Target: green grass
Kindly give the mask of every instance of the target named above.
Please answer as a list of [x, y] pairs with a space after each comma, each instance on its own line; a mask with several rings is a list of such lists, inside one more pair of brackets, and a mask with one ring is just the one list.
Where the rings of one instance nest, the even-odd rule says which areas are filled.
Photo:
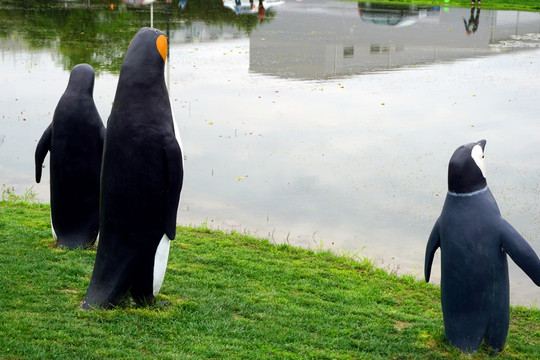
[[37, 193], [34, 191], [33, 187], [27, 188], [23, 194], [17, 194], [14, 187], [10, 187], [2, 184], [0, 191], [0, 201], [13, 202], [21, 202], [34, 203], [38, 202], [37, 199]]
[[[482, 9], [499, 10], [512, 10], [529, 11], [540, 12], [540, 1], [536, 0], [483, 0], [481, 5]], [[471, 7], [471, 0], [378, 0], [370, 2], [374, 3], [403, 4], [427, 5], [436, 6]], [[356, 2], [358, 0], [343, 0], [346, 1], [352, 1]]]
[[[130, 305], [112, 310], [84, 311], [80, 309], [91, 274], [96, 250], [64, 250], [56, 247], [50, 232], [49, 205], [0, 201], [0, 359], [342, 359], [485, 359], [491, 356], [486, 348], [471, 356], [462, 354], [445, 342], [438, 288], [410, 277], [399, 277], [375, 268], [370, 261], [356, 261], [324, 251], [312, 251], [235, 234], [228, 234], [207, 229], [179, 227], [171, 248], [168, 268], [164, 283], [155, 305], [148, 307]], [[540, 359], [540, 311], [516, 306], [511, 311], [511, 325], [506, 349], [497, 359]]]

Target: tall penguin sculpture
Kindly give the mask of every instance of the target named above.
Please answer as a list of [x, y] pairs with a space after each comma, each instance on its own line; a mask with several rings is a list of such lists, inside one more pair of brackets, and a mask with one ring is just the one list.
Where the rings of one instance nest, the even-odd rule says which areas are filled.
[[45, 131], [38, 143], [35, 153], [35, 171], [37, 184], [41, 181], [42, 165], [48, 151], [50, 151], [50, 180], [52, 233], [59, 245], [67, 248], [90, 247], [97, 239], [99, 227], [99, 199], [100, 175], [105, 128], [96, 108], [93, 98], [94, 78], [94, 69], [89, 64], [78, 64], [72, 70], [67, 87], [57, 105], [52, 122]]
[[100, 221], [100, 237], [92, 276], [83, 305], [84, 310], [98, 307], [105, 308], [118, 305], [129, 293], [138, 304], [151, 303], [161, 287], [167, 263], [170, 241], [175, 238], [176, 218], [183, 177], [183, 163], [178, 131], [174, 121], [164, 77], [164, 67], [167, 51], [167, 37], [159, 29], [141, 28], [133, 38], [126, 53], [121, 69], [113, 107], [108, 122], [104, 150], [101, 184]]
[[533, 280], [536, 285], [540, 286], [540, 260], [530, 246], [512, 226], [502, 218], [496, 202], [488, 187], [485, 175], [484, 156], [485, 140], [458, 147], [450, 159], [448, 173], [448, 193], [440, 216], [436, 222], [429, 237], [425, 257], [425, 280], [429, 281], [434, 254], [439, 246], [441, 250], [441, 299], [446, 337], [456, 347], [466, 352], [476, 351], [483, 342], [497, 352], [503, 349], [506, 341], [509, 324], [509, 284], [507, 258], [506, 253]]

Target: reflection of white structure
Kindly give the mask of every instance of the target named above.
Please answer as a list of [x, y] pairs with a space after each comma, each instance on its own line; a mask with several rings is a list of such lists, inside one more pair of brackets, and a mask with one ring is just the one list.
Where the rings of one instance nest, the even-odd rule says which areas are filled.
[[437, 6], [420, 6], [413, 4], [392, 4], [364, 2], [358, 2], [358, 9], [359, 15], [363, 21], [381, 25], [401, 27], [406, 27], [411, 25], [422, 19], [433, 16], [437, 16], [438, 18], [440, 8]]
[[[315, 1], [309, 3], [274, 0], [273, 4], [284, 4], [275, 10], [276, 15], [262, 26], [255, 27], [249, 36], [250, 48], [250, 71], [265, 74], [303, 79], [320, 79], [340, 77], [430, 63], [490, 55], [498, 52], [520, 50], [539, 46], [538, 41], [526, 34], [540, 34], [540, 13], [482, 10], [478, 31], [471, 36], [467, 36], [462, 19], [470, 17], [470, 9], [428, 7], [408, 7], [403, 12], [402, 21], [397, 20], [386, 26], [382, 26], [386, 18], [385, 14], [366, 14], [366, 10], [356, 3]], [[246, 32], [233, 24], [207, 24], [201, 21], [193, 21], [171, 30], [170, 43], [175, 44], [198, 42], [204, 43], [233, 40], [247, 37]], [[234, 4], [235, 0], [224, 0], [229, 4]], [[416, 20], [411, 23], [410, 15]], [[248, 4], [249, 0], [240, 0]]]
[[[223, 0], [223, 6], [230, 9], [234, 11], [238, 14], [242, 14], [257, 13], [258, 11], [259, 0]], [[284, 0], [263, 0], [262, 5], [266, 10], [274, 6], [281, 5], [284, 3]]]
[[132, 5], [148, 5], [153, 3], [157, 0], [123, 0], [124, 3]]
[[124, 3], [131, 5], [150, 5], [150, 16], [151, 18], [150, 23], [150, 27], [154, 28], [153, 27], [153, 3], [157, 0], [123, 0]]
[[[309, 7], [300, 2], [289, 2], [279, 9], [278, 16], [264, 26], [256, 28], [250, 36], [250, 71], [289, 78], [312, 79], [322, 79], [339, 77], [416, 65], [490, 55], [504, 50], [493, 45], [517, 35], [540, 32], [540, 13], [481, 11], [478, 30], [468, 37], [462, 20], [470, 17], [470, 9], [433, 7], [422, 14], [418, 9], [415, 22], [406, 26], [381, 26], [381, 22], [376, 20], [387, 21], [387, 17], [378, 10], [366, 19], [364, 8], [360, 13], [358, 3], [338, 2], [329, 6], [324, 1], [310, 3]], [[404, 24], [409, 23], [408, 14], [411, 10], [403, 11]], [[396, 18], [394, 25], [401, 23]]]
[[180, 28], [171, 30], [170, 33], [169, 41], [171, 45], [175, 44], [202, 43], [207, 43], [227, 41], [238, 39], [246, 39], [247, 35], [242, 30], [232, 26], [224, 25], [207, 24], [201, 21], [195, 21], [183, 24]]

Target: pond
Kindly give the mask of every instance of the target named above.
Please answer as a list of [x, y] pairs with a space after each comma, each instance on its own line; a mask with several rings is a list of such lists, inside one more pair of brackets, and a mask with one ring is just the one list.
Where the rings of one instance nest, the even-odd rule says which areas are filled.
[[[540, 14], [428, 6], [385, 7], [372, 3], [322, 0], [284, 1], [249, 2], [193, 0], [137, 6], [118, 1], [3, 1], [0, 7], [0, 117], [0, 182], [20, 193], [33, 186], [40, 201], [49, 202], [48, 166], [40, 184], [35, 184], [33, 159], [36, 143], [51, 120], [56, 104], [66, 87], [71, 67], [86, 61], [97, 70], [94, 98], [104, 123], [109, 115], [122, 59], [131, 38], [140, 27], [153, 25], [169, 33], [168, 85], [185, 152], [185, 177], [178, 216], [178, 224], [207, 225], [213, 228], [247, 233], [273, 241], [371, 258], [388, 271], [422, 277], [425, 246], [432, 227], [440, 212], [445, 198], [448, 160], [457, 146], [486, 138], [487, 180], [504, 216], [529, 242], [540, 255], [540, 121]], [[536, 304], [540, 289], [510, 260], [511, 303], [529, 306]], [[440, 280], [440, 254], [433, 268], [434, 281]]]

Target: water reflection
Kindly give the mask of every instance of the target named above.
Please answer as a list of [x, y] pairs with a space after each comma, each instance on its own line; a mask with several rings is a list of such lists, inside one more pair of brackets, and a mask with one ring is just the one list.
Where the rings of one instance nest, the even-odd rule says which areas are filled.
[[[408, 26], [383, 26], [361, 19], [357, 3], [328, 1], [288, 2], [266, 9], [264, 21], [259, 23], [258, 12], [239, 16], [220, 1], [189, 0], [184, 10], [174, 4], [154, 3], [154, 25], [163, 29], [169, 25], [168, 87], [186, 151], [186, 175], [178, 221], [182, 224], [207, 224], [227, 230], [238, 230], [297, 245], [359, 251], [390, 270], [420, 274], [427, 237], [441, 209], [446, 187], [446, 168], [450, 154], [460, 144], [487, 137], [488, 182], [506, 219], [515, 226], [540, 254], [540, 206], [537, 195], [540, 188], [540, 137], [538, 83], [531, 80], [539, 69], [540, 14], [482, 11], [482, 26], [469, 38], [463, 29], [463, 17], [468, 18], [471, 9], [419, 10], [417, 21]], [[129, 6], [120, 1], [92, 3], [88, 9], [86, 2], [69, 3], [65, 12], [64, 3], [42, 2], [28, 1], [8, 9], [0, 4], [0, 117], [0, 182], [21, 191], [34, 184], [42, 201], [48, 201], [48, 179], [35, 186], [32, 172], [34, 148], [64, 90], [73, 61], [90, 60], [98, 72], [94, 95], [101, 118], [108, 118], [117, 80], [117, 68], [137, 27], [149, 25], [149, 8]], [[511, 270], [512, 302], [530, 305], [540, 292], [518, 269]]]
[[[154, 27], [154, 11], [153, 6], [155, 1], [157, 0], [121, 0], [125, 3], [131, 5], [137, 6], [146, 5], [150, 5], [150, 27]], [[167, 4], [169, 4], [169, 1], [167, 1]]]
[[468, 37], [463, 30], [463, 19], [470, 16], [469, 10], [463, 9], [381, 4], [361, 2], [355, 6], [350, 3], [333, 3], [330, 7], [318, 2], [314, 4], [292, 3], [280, 9], [279, 16], [266, 26], [257, 28], [250, 37], [250, 71], [282, 77], [314, 80], [336, 78], [376, 71], [396, 69], [430, 63], [456, 60], [466, 58], [490, 55], [501, 51], [501, 44], [515, 36], [540, 32], [539, 15], [534, 13], [483, 11], [482, 15], [483, 27], [477, 27], [479, 12], [475, 12], [474, 36]]
[[377, 25], [403, 27], [409, 26], [426, 17], [439, 17], [440, 6], [424, 6], [412, 4], [390, 4], [384, 3], [358, 2], [358, 12], [362, 20], [366, 22], [370, 22]]
[[471, 8], [469, 20], [468, 21], [463, 18], [465, 28], [467, 35], [471, 35], [471, 33], [475, 33], [477, 31], [479, 24], [480, 13], [481, 9], [479, 5], [477, 7], [473, 5]]
[[243, 14], [257, 14], [259, 23], [265, 18], [266, 14], [266, 10], [272, 7], [281, 5], [285, 2], [282, 0], [256, 0], [258, 1], [250, 0], [223, 0], [223, 6], [235, 12], [238, 17]]
[[[32, 49], [53, 49], [57, 52], [56, 61], [69, 71], [78, 63], [87, 63], [93, 66], [98, 74], [104, 71], [118, 73], [126, 47], [134, 33], [141, 27], [151, 25], [164, 29], [168, 26], [174, 31], [178, 30], [187, 35], [191, 41], [198, 41], [197, 32], [211, 33], [212, 38], [219, 37], [221, 33], [234, 32], [237, 37], [248, 36], [259, 23], [258, 14], [247, 14], [239, 19], [223, 4], [222, 0], [191, 0], [171, 9], [170, 3], [165, 1], [148, 2], [139, 0], [93, 1], [81, 1], [61, 2], [54, 0], [28, 1], [4, 0], [0, 5], [0, 38], [8, 38], [14, 36], [24, 39]], [[262, 1], [268, 10], [264, 13], [265, 23], [272, 21], [275, 14], [271, 8], [281, 2], [273, 0]]]
[[124, 3], [132, 5], [148, 5], [152, 4], [157, 1], [155, 0], [122, 0]]

